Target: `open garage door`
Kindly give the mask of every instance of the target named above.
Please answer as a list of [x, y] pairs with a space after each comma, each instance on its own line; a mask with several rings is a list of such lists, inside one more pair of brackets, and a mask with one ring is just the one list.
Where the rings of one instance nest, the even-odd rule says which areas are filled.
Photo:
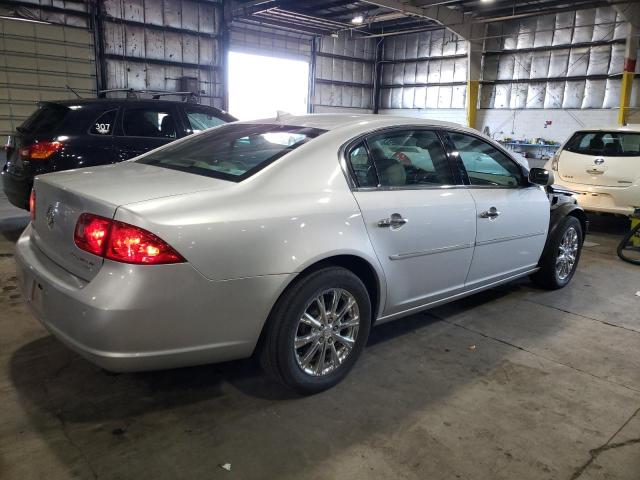
[[68, 85], [82, 96], [91, 97], [96, 95], [96, 74], [93, 36], [89, 30], [82, 28], [12, 19], [0, 18], [0, 135], [4, 136], [14, 131], [34, 109], [37, 101], [70, 98], [76, 96], [65, 86]]

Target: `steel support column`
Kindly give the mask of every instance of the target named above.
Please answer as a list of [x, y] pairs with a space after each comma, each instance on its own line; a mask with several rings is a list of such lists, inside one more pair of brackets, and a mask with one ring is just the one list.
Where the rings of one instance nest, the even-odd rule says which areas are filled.
[[220, 42], [220, 57], [222, 89], [222, 109], [228, 112], [229, 108], [229, 54], [231, 38], [230, 26], [233, 19], [233, 4], [232, 0], [223, 0], [222, 7], [222, 16]]
[[468, 57], [467, 80], [466, 106], [467, 120], [467, 125], [472, 128], [476, 128], [476, 124], [478, 104], [479, 84], [481, 72], [482, 50], [482, 43], [470, 41], [468, 44]]
[[637, 34], [638, 30], [630, 21], [627, 25], [627, 32], [624, 64], [620, 97], [620, 106], [618, 114], [618, 124], [622, 126], [627, 125], [629, 112], [629, 107], [637, 56], [638, 42]]
[[374, 66], [372, 95], [373, 97], [373, 113], [378, 115], [380, 106], [380, 92], [382, 64], [384, 45], [384, 38], [382, 38], [377, 41], [374, 60], [375, 60]]
[[484, 44], [482, 39], [486, 36], [486, 25], [472, 24], [469, 28], [469, 32], [471, 40], [467, 40], [467, 57], [468, 61], [467, 70], [467, 84], [466, 103], [467, 125], [472, 128], [476, 129], [479, 91], [479, 87], [481, 78], [483, 50]]
[[319, 46], [320, 38], [315, 35], [311, 40], [311, 60], [309, 72], [308, 97], [307, 113], [314, 113], [316, 101], [316, 73], [318, 50]]

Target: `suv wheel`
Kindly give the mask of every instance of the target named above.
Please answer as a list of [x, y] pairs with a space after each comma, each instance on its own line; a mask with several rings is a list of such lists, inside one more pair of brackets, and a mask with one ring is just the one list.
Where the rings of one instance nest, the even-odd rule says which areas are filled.
[[367, 289], [358, 277], [348, 270], [337, 267], [330, 267], [315, 272], [292, 285], [280, 298], [271, 315], [261, 352], [261, 362], [266, 372], [282, 384], [303, 394], [313, 394], [331, 387], [340, 382], [350, 371], [365, 347], [371, 324], [371, 306]]

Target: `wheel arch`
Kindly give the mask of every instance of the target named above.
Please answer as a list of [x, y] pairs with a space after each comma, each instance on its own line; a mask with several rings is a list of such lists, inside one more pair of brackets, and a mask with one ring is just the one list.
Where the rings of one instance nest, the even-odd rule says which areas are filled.
[[563, 219], [568, 216], [572, 216], [578, 219], [581, 225], [583, 234], [582, 238], [583, 242], [588, 230], [589, 222], [586, 214], [582, 208], [573, 203], [566, 203], [550, 211], [551, 212], [548, 238], [550, 238]]
[[386, 285], [384, 277], [382, 272], [376, 269], [374, 265], [368, 260], [358, 255], [346, 253], [332, 255], [319, 259], [315, 260], [306, 266], [287, 283], [281, 290], [277, 298], [272, 306], [269, 314], [264, 324], [254, 351], [259, 351], [264, 339], [267, 330], [271, 321], [271, 313], [282, 297], [289, 288], [297, 282], [314, 272], [329, 267], [341, 267], [350, 271], [362, 281], [366, 288], [371, 301], [372, 325], [380, 313], [385, 300]]
[[588, 220], [586, 214], [583, 209], [576, 204], [567, 202], [551, 210], [549, 226], [547, 237], [542, 253], [541, 259], [548, 250], [550, 242], [551, 242], [556, 230], [564, 219], [569, 216], [575, 217], [580, 223], [583, 231], [582, 242], [584, 242], [585, 236], [588, 230]]

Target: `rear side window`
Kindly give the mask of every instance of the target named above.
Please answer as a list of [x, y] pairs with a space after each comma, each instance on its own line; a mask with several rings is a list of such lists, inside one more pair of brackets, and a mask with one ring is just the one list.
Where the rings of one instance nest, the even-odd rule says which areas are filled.
[[240, 181], [252, 175], [270, 163], [320, 135], [325, 130], [294, 126], [263, 124], [227, 124], [217, 129], [197, 135], [159, 149], [136, 162], [234, 181]]
[[90, 128], [89, 133], [99, 135], [111, 135], [113, 132], [116, 117], [117, 109], [115, 109], [103, 113], [97, 118], [95, 120]]
[[640, 156], [640, 133], [624, 132], [576, 132], [565, 146], [565, 150], [575, 153], [590, 155], [615, 156]]
[[177, 128], [175, 115], [172, 109], [153, 108], [143, 107], [130, 107], [125, 109], [122, 122], [123, 130], [125, 136], [161, 138], [177, 138]]
[[195, 133], [227, 123], [227, 121], [218, 117], [211, 112], [200, 109], [185, 107], [185, 111], [189, 125], [190, 133]]
[[63, 122], [70, 110], [66, 106], [53, 104], [43, 104], [17, 129], [20, 131], [32, 134], [44, 134], [54, 132]]
[[370, 154], [376, 169], [380, 186], [387, 187], [422, 186], [439, 186], [453, 184], [453, 179], [445, 152], [437, 135], [434, 131], [422, 130], [399, 130], [371, 136], [367, 140]]

